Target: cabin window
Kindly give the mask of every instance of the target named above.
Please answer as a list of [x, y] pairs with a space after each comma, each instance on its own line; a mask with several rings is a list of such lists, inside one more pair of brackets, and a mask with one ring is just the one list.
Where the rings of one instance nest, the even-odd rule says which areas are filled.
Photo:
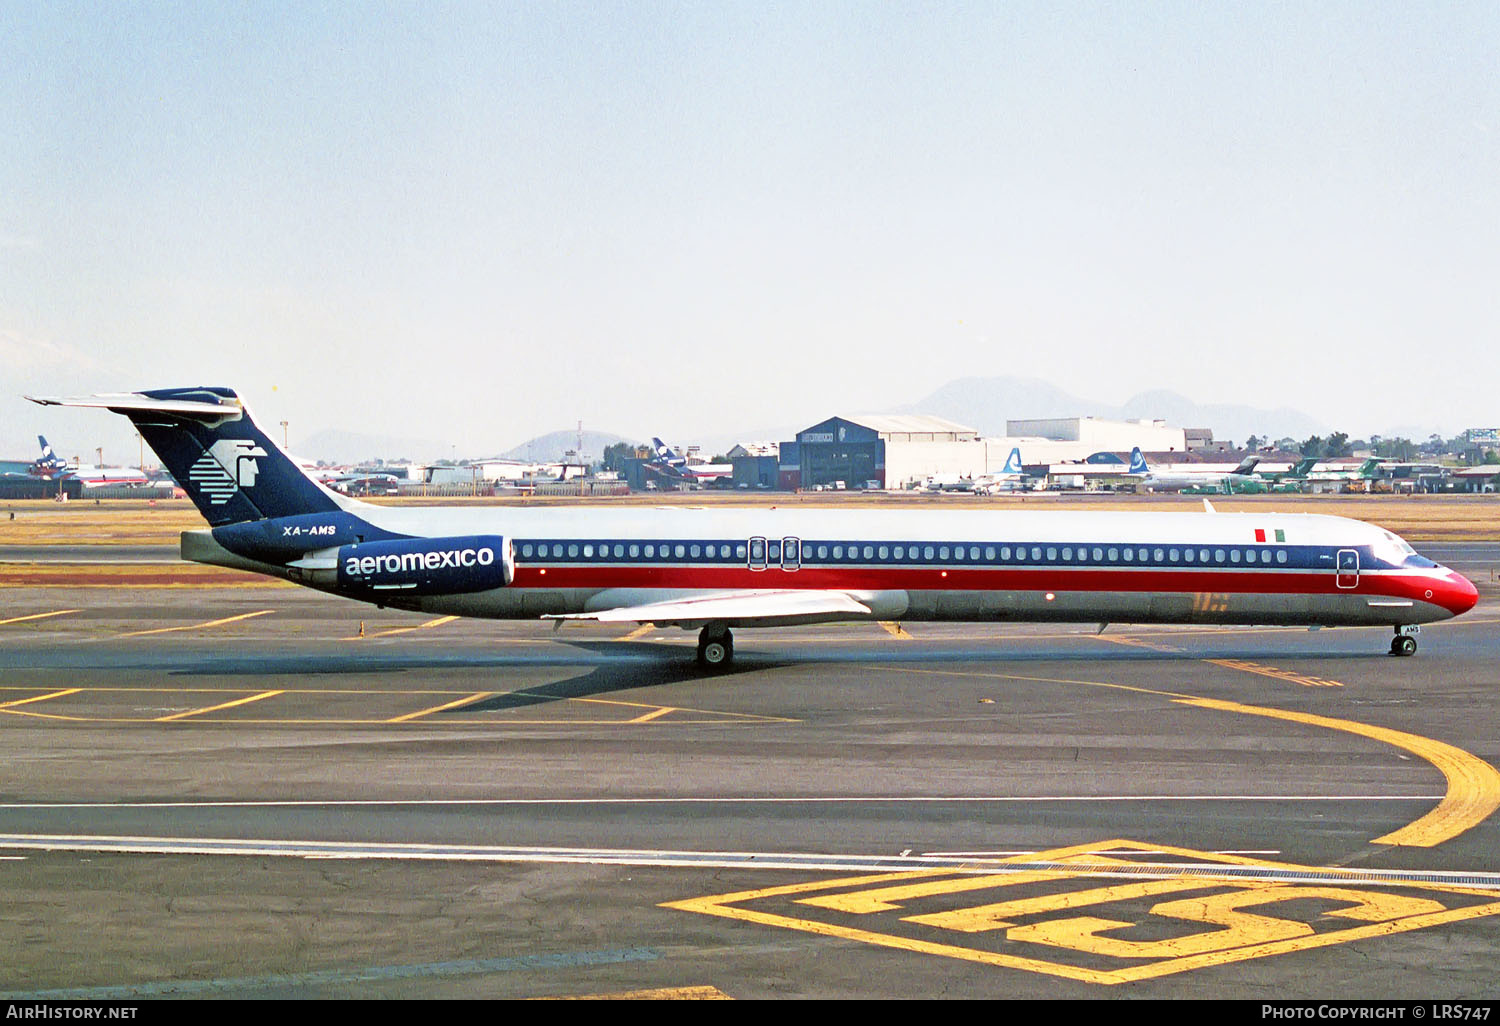
[[1230, 550], [1230, 561], [1235, 564], [1240, 563], [1241, 555], [1239, 550]]
[[904, 559], [904, 546], [894, 546], [893, 556], [895, 560], [899, 561]]
[[735, 551], [735, 558], [738, 560], [745, 560], [747, 557], [747, 549], [745, 544], [741, 543], [736, 546]]
[[701, 551], [700, 545], [695, 544], [690, 547], [690, 554], [692, 558], [698, 558]]
[[978, 561], [980, 557], [979, 553], [980, 549], [976, 546], [971, 546], [969, 549], [969, 557], [970, 561]]
[[640, 549], [638, 544], [631, 544], [628, 548], [628, 555], [632, 558], [638, 557]]
[[825, 545], [818, 545], [816, 548], [816, 558], [819, 560], [823, 560], [827, 558], [828, 552], [828, 547]]
[[1055, 562], [1057, 558], [1057, 549], [1054, 547], [1048, 547], [1046, 550], [1046, 558], [1048, 562]]
[[530, 544], [522, 545], [521, 553], [523, 557], [530, 557], [533, 551], [533, 547]]
[[1072, 551], [1071, 547], [1062, 547], [1061, 554], [1063, 561], [1071, 561], [1072, 557]]
[[579, 546], [575, 544], [568, 545], [567, 554], [569, 558], [576, 558], [579, 550]]
[[1112, 547], [1107, 550], [1107, 557], [1110, 562], [1115, 562], [1118, 558], [1118, 549], [1113, 547]]
[[874, 558], [874, 551], [873, 546], [866, 545], [863, 549], [863, 558], [868, 561]]
[[878, 548], [878, 558], [882, 561], [888, 560], [890, 551], [888, 546], [883, 545]]
[[1174, 547], [1168, 549], [1168, 556], [1169, 562], [1175, 563], [1179, 561], [1179, 550]]
[[938, 559], [945, 560], [949, 558], [949, 546], [940, 546], [938, 553]]
[[1157, 549], [1155, 553], [1156, 558], [1156, 562], [1160, 563], [1162, 560], [1166, 558], [1167, 554], [1160, 549]]
[[1031, 559], [1034, 562], [1040, 562], [1042, 558], [1042, 550], [1040, 546], [1035, 546], [1030, 549]]
[[994, 561], [996, 557], [996, 549], [992, 546], [986, 546], [984, 556], [985, 561], [990, 562]]
[[1092, 560], [1097, 563], [1103, 560], [1103, 550], [1095, 546], [1092, 551]]
[[586, 558], [591, 558], [594, 553], [594, 548], [592, 544], [586, 544], [583, 548], [583, 556]]
[[843, 547], [840, 545], [835, 545], [832, 550], [834, 560], [843, 558]]
[[1138, 549], [1138, 558], [1141, 563], [1149, 562], [1149, 550], [1143, 547]]
[[1133, 562], [1135, 557], [1135, 552], [1131, 549], [1127, 548], [1123, 550], [1123, 557], [1126, 562]]
[[1269, 549], [1260, 550], [1260, 562], [1263, 564], [1269, 564], [1271, 561], [1271, 553]]
[[1278, 563], [1283, 564], [1287, 563], [1287, 554], [1286, 550], [1278, 550], [1276, 553], [1276, 559]]
[[1225, 550], [1221, 549], [1214, 549], [1214, 561], [1217, 563], [1222, 565], [1225, 561]]

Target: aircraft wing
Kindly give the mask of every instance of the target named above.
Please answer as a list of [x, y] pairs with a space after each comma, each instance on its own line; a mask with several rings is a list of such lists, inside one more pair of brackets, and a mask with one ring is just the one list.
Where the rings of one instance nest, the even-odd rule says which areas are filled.
[[789, 625], [872, 616], [871, 607], [842, 591], [781, 589], [700, 593], [665, 601], [609, 608], [586, 613], [546, 615], [543, 619], [566, 620], [592, 620], [605, 623], [629, 622], [696, 627], [719, 621], [731, 626], [762, 626]]

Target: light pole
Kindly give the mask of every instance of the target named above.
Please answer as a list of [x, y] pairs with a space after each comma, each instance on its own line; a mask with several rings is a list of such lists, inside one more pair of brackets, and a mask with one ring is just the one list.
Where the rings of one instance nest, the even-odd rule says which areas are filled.
[[283, 449], [285, 450], [289, 449], [288, 436], [288, 426], [289, 422], [286, 420], [281, 420], [280, 425], [283, 429]]

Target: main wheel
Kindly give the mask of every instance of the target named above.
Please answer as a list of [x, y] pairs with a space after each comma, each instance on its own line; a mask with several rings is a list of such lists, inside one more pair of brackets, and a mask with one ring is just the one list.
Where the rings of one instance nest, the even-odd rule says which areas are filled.
[[1393, 638], [1390, 651], [1393, 656], [1410, 656], [1415, 654], [1417, 650], [1417, 640], [1410, 636], [1398, 636]]
[[711, 672], [723, 671], [731, 665], [733, 660], [733, 646], [732, 635], [727, 631], [711, 635], [705, 630], [698, 641], [697, 660], [701, 668]]

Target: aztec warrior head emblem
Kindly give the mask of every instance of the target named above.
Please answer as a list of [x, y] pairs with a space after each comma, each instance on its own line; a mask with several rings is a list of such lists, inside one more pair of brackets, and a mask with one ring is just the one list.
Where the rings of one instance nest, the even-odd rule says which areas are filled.
[[259, 470], [257, 458], [267, 456], [267, 451], [252, 440], [221, 439], [213, 444], [189, 469], [188, 480], [199, 488], [212, 505], [222, 505], [240, 488], [254, 487]]

